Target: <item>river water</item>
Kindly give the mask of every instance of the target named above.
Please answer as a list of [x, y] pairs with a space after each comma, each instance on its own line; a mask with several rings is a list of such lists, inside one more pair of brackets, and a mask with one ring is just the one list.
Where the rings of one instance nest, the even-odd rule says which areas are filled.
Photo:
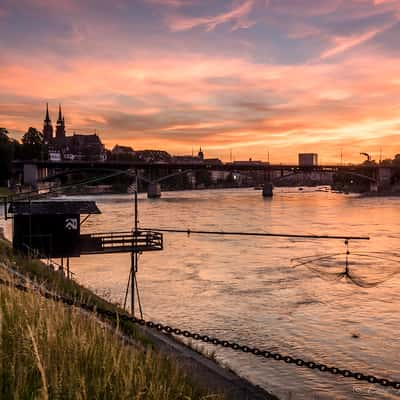
[[[334, 279], [337, 273], [344, 271], [345, 245], [343, 240], [318, 240], [190, 235], [165, 233], [163, 251], [143, 254], [140, 258], [138, 278], [145, 318], [229, 340], [347, 369], [400, 380], [400, 312], [400, 262], [396, 254], [390, 254], [390, 260], [370, 257], [389, 257], [375, 252], [396, 253], [400, 242], [400, 198], [361, 197], [311, 190], [300, 191], [294, 188], [278, 188], [272, 199], [262, 199], [261, 192], [250, 189], [189, 191], [164, 193], [161, 200], [149, 200], [143, 195], [139, 196], [140, 226], [145, 227], [158, 227], [307, 234], [369, 235], [372, 240], [360, 242], [350, 241], [350, 275], [360, 286], [343, 279]], [[205, 352], [213, 352], [217, 360], [282, 399], [400, 399], [400, 392], [323, 373], [224, 349], [202, 346]], [[76, 274], [76, 279], [111, 300], [122, 303], [130, 266], [130, 255], [109, 255], [105, 256], [87, 256], [72, 260], [71, 268]], [[82, 226], [83, 232], [105, 232], [131, 229], [133, 217], [132, 195], [109, 195], [83, 198], [96, 200], [103, 214], [93, 216]], [[309, 256], [324, 256], [333, 253], [342, 253], [336, 257], [323, 259], [318, 263], [297, 267], [293, 258]], [[365, 287], [378, 281], [384, 281], [377, 286]]]

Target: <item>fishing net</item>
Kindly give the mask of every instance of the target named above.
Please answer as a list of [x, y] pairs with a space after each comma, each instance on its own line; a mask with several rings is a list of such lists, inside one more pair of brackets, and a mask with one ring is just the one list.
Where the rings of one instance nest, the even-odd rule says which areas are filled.
[[345, 241], [346, 251], [338, 253], [332, 253], [302, 257], [292, 259], [294, 268], [305, 266], [314, 274], [322, 279], [332, 281], [338, 281], [343, 280], [349, 283], [365, 288], [374, 287], [388, 280], [400, 272], [400, 253], [390, 252], [377, 252], [379, 251], [364, 252], [358, 251], [354, 252], [350, 252], [347, 241]]

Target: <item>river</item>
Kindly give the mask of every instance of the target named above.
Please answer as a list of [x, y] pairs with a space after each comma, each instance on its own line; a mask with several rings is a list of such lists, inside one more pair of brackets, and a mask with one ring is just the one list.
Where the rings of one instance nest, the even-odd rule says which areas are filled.
[[[332, 279], [333, 273], [344, 271], [344, 255], [323, 259], [321, 263], [296, 267], [293, 258], [346, 252], [344, 240], [318, 240], [164, 234], [164, 251], [143, 254], [140, 258], [138, 278], [145, 318], [229, 340], [343, 368], [400, 380], [400, 352], [400, 273], [400, 258], [393, 254], [386, 260], [370, 257], [374, 251], [396, 253], [399, 243], [400, 197], [359, 197], [309, 189], [301, 191], [294, 188], [276, 188], [273, 199], [262, 199], [261, 192], [250, 189], [189, 191], [164, 193], [161, 200], [148, 200], [143, 193], [139, 197], [140, 226], [145, 227], [168, 227], [197, 229], [309, 234], [352, 235], [370, 235], [371, 241], [349, 242], [351, 276], [364, 285], [383, 280], [378, 286], [362, 287], [342, 279]], [[400, 397], [400, 392], [275, 361], [261, 359], [251, 355], [209, 346], [202, 346], [206, 352], [213, 352], [217, 360], [282, 399], [394, 399]], [[72, 260], [71, 267], [78, 281], [111, 300], [122, 303], [130, 266], [130, 255], [108, 255], [104, 256], [87, 256]], [[92, 216], [82, 227], [83, 232], [105, 232], [131, 229], [133, 218], [132, 195], [108, 195], [79, 198], [96, 200], [103, 214]]]

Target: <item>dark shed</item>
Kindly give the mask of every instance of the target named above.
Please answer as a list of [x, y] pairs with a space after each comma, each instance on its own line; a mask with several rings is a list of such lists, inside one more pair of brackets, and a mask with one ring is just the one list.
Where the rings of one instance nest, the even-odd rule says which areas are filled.
[[49, 200], [36, 200], [32, 201], [20, 201], [12, 202], [9, 207], [9, 213], [13, 214], [13, 247], [18, 250], [27, 253], [28, 251], [35, 252], [42, 258], [48, 257], [52, 258], [71, 257], [78, 257], [80, 254], [80, 215], [100, 214], [100, 210], [97, 207], [94, 201], [71, 201]]

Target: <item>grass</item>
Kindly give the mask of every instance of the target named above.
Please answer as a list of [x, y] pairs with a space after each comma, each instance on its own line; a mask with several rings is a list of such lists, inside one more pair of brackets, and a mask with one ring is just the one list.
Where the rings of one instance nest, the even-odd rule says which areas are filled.
[[[84, 303], [115, 312], [124, 312], [116, 305], [111, 304], [76, 282], [67, 278], [61, 274], [56, 272], [50, 267], [39, 260], [30, 259], [14, 252], [9, 242], [0, 239], [0, 261], [7, 266], [12, 268], [36, 283], [55, 293], [75, 300]], [[120, 321], [120, 328], [124, 333], [141, 341], [146, 345], [151, 344], [151, 341], [140, 333], [133, 324], [128, 321]], [[109, 321], [113, 323], [116, 321]]]
[[76, 309], [67, 308], [60, 304], [42, 298], [32, 293], [23, 293], [3, 286], [0, 290], [0, 392], [4, 399], [192, 399], [218, 398], [216, 396], [205, 396], [191, 384], [179, 368], [172, 362], [150, 349], [144, 351], [140, 348], [125, 344], [117, 334], [101, 325], [93, 315], [87, 315]]
[[1, 187], [0, 185], [0, 197], [3, 196], [8, 196], [12, 194], [12, 192], [6, 187]]
[[[95, 315], [44, 298], [33, 292], [25, 293], [9, 287], [0, 286], [0, 397], [6, 399], [117, 399], [164, 400], [175, 399], [224, 399], [221, 395], [208, 394], [198, 388], [178, 365], [174, 358], [167, 358], [155, 350], [148, 339], [144, 340], [134, 332], [133, 345], [123, 340], [121, 333], [126, 334], [126, 328], [117, 322], [112, 326], [100, 322]], [[60, 294], [73, 296], [109, 308], [116, 308], [74, 282], [69, 281], [37, 261], [28, 260], [14, 254], [8, 243], [0, 240], [0, 262], [13, 268]], [[13, 279], [4, 269], [0, 268], [0, 277], [9, 280]]]

